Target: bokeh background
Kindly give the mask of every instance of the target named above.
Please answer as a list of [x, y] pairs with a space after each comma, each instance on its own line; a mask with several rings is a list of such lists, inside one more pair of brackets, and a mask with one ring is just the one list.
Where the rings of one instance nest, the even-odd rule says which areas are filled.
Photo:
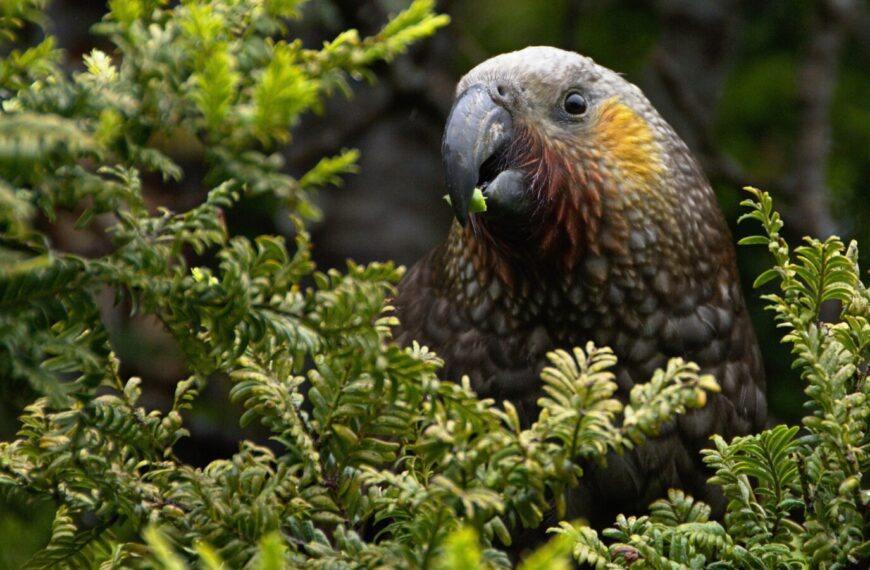
[[[356, 84], [350, 100], [338, 95], [321, 114], [300, 122], [286, 153], [290, 172], [301, 174], [323, 156], [350, 147], [361, 150], [360, 172], [339, 188], [325, 190], [317, 197], [325, 215], [312, 229], [319, 268], [342, 267], [348, 257], [360, 262], [390, 259], [408, 266], [446, 235], [451, 213], [440, 197], [444, 194], [439, 142], [457, 80], [465, 71], [494, 54], [534, 45], [552, 45], [581, 52], [637, 83], [701, 159], [737, 238], [758, 228], [736, 225], [745, 184], [771, 191], [786, 222], [786, 235], [794, 245], [803, 235], [857, 238], [870, 253], [870, 47], [870, 0], [706, 0], [441, 0], [438, 8], [452, 16], [451, 26], [378, 72], [377, 82]], [[132, 317], [106, 297], [106, 314], [126, 375], [142, 376], [148, 405], [168, 409], [176, 382], [187, 374], [176, 349], [154, 321]], [[770, 315], [762, 310], [761, 292], [751, 290], [752, 279], [770, 262], [763, 248], [739, 248], [744, 285], [765, 356], [771, 413], [776, 420], [795, 421], [801, 416], [802, 385], [790, 369], [790, 360]], [[292, 31], [312, 47], [350, 27], [374, 34], [390, 15], [407, 5], [409, 0], [310, 0]], [[190, 418], [192, 437], [180, 448], [195, 465], [235, 452], [240, 438], [253, 436], [237, 428], [240, 411], [226, 404], [227, 381], [217, 377]], [[93, 46], [111, 52], [111, 46], [89, 32], [105, 11], [105, 3], [94, 0], [53, 0], [48, 31], [58, 36], [73, 68]], [[12, 529], [31, 528], [16, 549], [0, 548], [0, 568], [14, 568], [44, 539], [51, 507], [35, 508], [0, 499], [0, 544]], [[266, 199], [245, 203], [227, 218], [233, 232], [251, 234], [293, 231], [279, 205]], [[155, 181], [148, 191], [153, 203], [180, 210], [199, 202], [207, 189], [190, 182], [166, 188]], [[72, 231], [73, 216], [59, 222], [54, 237], [60, 247], [81, 253], [104, 254], [106, 245], [98, 233]], [[0, 438], [10, 438], [16, 428], [15, 415], [32, 396], [23, 391], [0, 402]], [[168, 149], [189, 173], [201, 168], [178, 140]]]

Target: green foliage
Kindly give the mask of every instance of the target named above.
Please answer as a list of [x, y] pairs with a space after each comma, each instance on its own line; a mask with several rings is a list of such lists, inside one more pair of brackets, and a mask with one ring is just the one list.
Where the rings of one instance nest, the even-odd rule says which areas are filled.
[[[0, 394], [30, 390], [15, 439], [0, 442], [0, 497], [53, 502], [56, 508], [49, 542], [26, 563], [28, 568], [243, 568], [510, 567], [511, 530], [541, 525], [549, 513], [564, 515], [564, 495], [583, 475], [583, 466], [641, 444], [676, 414], [703, 405], [716, 380], [677, 358], [632, 392], [626, 405], [615, 398], [614, 353], [593, 345], [550, 353], [539, 420], [524, 428], [511, 404], [477, 398], [465, 378], [456, 383], [439, 380], [440, 359], [425, 347], [398, 348], [392, 341], [390, 296], [403, 271], [388, 262], [318, 273], [304, 221], [318, 216], [312, 193], [355, 169], [356, 151], [326, 158], [298, 179], [285, 174], [280, 150], [302, 113], [320, 110], [324, 96], [347, 90], [348, 78], [371, 77], [370, 65], [393, 57], [446, 23], [428, 0], [417, 0], [368, 39], [350, 29], [316, 51], [287, 36], [287, 18], [299, 18], [299, 0], [188, 1], [171, 8], [163, 0], [112, 0], [99, 29], [115, 47], [111, 54], [94, 50], [83, 59], [85, 72], [64, 73], [49, 37], [36, 47], [16, 47], [0, 65], [0, 91], [6, 94], [0, 124]], [[756, 192], [749, 216], [761, 222], [767, 233], [744, 241], [769, 246], [776, 264], [758, 283], [779, 280], [782, 293], [766, 297], [796, 356], [809, 400], [804, 434], [785, 426], [727, 443], [718, 438], [705, 456], [729, 504], [724, 522], [710, 521], [710, 508], [677, 491], [654, 504], [650, 516], [621, 517], [604, 533], [563, 521], [553, 532], [558, 536], [522, 562], [522, 568], [566, 568], [569, 556], [597, 567], [843, 567], [868, 558], [867, 423], [867, 360], [870, 343], [870, 296], [859, 278], [856, 246], [810, 240], [791, 255], [768, 195]], [[134, 313], [155, 318], [176, 341], [187, 368], [166, 411], [153, 409], [143, 401], [140, 378], [125, 376], [105, 324], [105, 291]], [[183, 461], [176, 449], [203, 390], [218, 376], [230, 379], [230, 400], [243, 408], [242, 428], [261, 423], [271, 441], [241, 440], [238, 452], [198, 468]], [[231, 235], [223, 217], [240, 203], [265, 194], [285, 205], [296, 230], [289, 245], [282, 237]], [[188, 159], [207, 165], [198, 204], [179, 212], [151, 204], [143, 187], [182, 179]], [[106, 244], [99, 254], [73, 254], [58, 244], [54, 224], [72, 213], [76, 230], [98, 235]], [[10, 43], [25, 21], [40, 21], [42, 2], [22, 0], [3, 4], [0, 37]], [[817, 322], [823, 303], [842, 303], [842, 322], [833, 325]]]
[[[423, 346], [404, 350], [392, 344], [389, 297], [402, 272], [391, 264], [348, 265], [346, 272], [316, 272], [302, 218], [317, 216], [311, 193], [355, 168], [356, 151], [324, 159], [298, 180], [283, 173], [279, 149], [302, 112], [320, 109], [322, 97], [346, 86], [346, 77], [366, 76], [371, 63], [391, 58], [447, 22], [427, 1], [417, 1], [369, 39], [349, 30], [317, 51], [285, 38], [285, 17], [298, 17], [298, 2], [185, 2], [171, 9], [159, 0], [113, 0], [99, 29], [116, 47], [112, 55], [95, 50], [84, 57], [84, 70], [67, 77], [55, 59], [13, 55], [6, 62], [3, 88], [11, 94], [0, 117], [0, 176], [3, 199], [0, 288], [0, 338], [3, 391], [27, 385], [36, 397], [23, 411], [16, 439], [0, 443], [0, 489], [17, 497], [51, 498], [57, 506], [49, 543], [30, 560], [27, 567], [185, 567], [189, 565], [251, 567], [431, 566], [439, 561], [452, 531], [464, 526], [485, 542], [480, 558], [496, 568], [510, 565], [500, 547], [510, 543], [510, 527], [535, 526], [582, 474], [581, 463], [632, 447], [685, 407], [701, 405], [715, 382], [676, 360], [624, 408], [614, 397], [613, 354], [603, 347], [554, 353], [543, 378], [547, 392], [540, 421], [523, 430], [514, 409], [476, 398], [466, 383], [440, 382], [435, 373], [442, 363]], [[143, 406], [140, 378], [124, 378], [97, 298], [108, 289], [135, 314], [155, 317], [176, 340], [190, 375], [178, 381], [172, 407], [163, 412]], [[270, 432], [272, 448], [244, 439], [237, 454], [196, 469], [176, 456], [175, 445], [188, 435], [184, 419], [216, 373], [230, 377], [230, 400], [243, 407], [242, 427], [259, 422]], [[222, 220], [239, 203], [264, 193], [284, 202], [296, 227], [294, 243], [266, 234], [253, 239], [231, 235]], [[184, 176], [178, 157], [205, 161], [208, 190], [190, 210], [175, 212], [148, 204], [143, 180], [156, 174], [168, 185]], [[73, 212], [77, 230], [100, 234], [107, 244], [100, 256], [75, 255], [54, 244], [45, 227]], [[537, 554], [528, 567], [545, 567], [565, 553], [564, 540]], [[16, 16], [38, 18], [37, 4], [21, 3]], [[214, 262], [191, 263], [191, 253]]]
[[[781, 293], [764, 295], [795, 357], [794, 363], [806, 384], [807, 410], [802, 429], [780, 425], [756, 435], [735, 438], [731, 443], [713, 435], [714, 448], [704, 451], [704, 461], [716, 472], [709, 482], [720, 486], [728, 504], [723, 523], [710, 520], [710, 508], [673, 489], [667, 499], [652, 504], [650, 516], [618, 518], [615, 527], [602, 531], [605, 541], [594, 531], [564, 523], [555, 531], [572, 538], [575, 558], [599, 568], [840, 568], [863, 567], [870, 558], [870, 494], [863, 476], [870, 468], [868, 425], [870, 418], [870, 386], [867, 381], [870, 347], [870, 293], [860, 279], [856, 243], [845, 246], [836, 236], [823, 241], [808, 238], [793, 253], [779, 234], [783, 224], [768, 194], [748, 187], [754, 198], [743, 203], [750, 211], [742, 218], [759, 221], [766, 234], [743, 238], [743, 245], [765, 245], [774, 257], [774, 267], [758, 277], [756, 286], [778, 280]], [[838, 302], [841, 306], [840, 321], [834, 325], [818, 321], [823, 303]]]

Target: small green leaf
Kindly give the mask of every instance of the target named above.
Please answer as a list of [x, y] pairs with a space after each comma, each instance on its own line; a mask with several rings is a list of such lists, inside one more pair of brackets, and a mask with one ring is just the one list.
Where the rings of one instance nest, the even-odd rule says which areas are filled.
[[[476, 187], [473, 192], [468, 211], [470, 213], [479, 213], [486, 212], [487, 210], [486, 198], [479, 187]], [[445, 194], [442, 198], [452, 207], [452, 201], [449, 195]]]
[[486, 199], [479, 187], [475, 187], [472, 196], [469, 206], [469, 213], [481, 213], [487, 211]]
[[767, 245], [770, 241], [768, 237], [759, 235], [754, 235], [745, 237], [739, 240], [738, 245]]
[[753, 288], [759, 288], [776, 278], [779, 277], [779, 273], [776, 268], [772, 268], [765, 271], [758, 276], [753, 283]]

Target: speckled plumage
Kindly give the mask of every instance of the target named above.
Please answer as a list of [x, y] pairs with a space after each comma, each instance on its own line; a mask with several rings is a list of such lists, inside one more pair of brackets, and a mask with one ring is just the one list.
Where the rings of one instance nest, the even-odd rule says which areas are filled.
[[[529, 48], [487, 60], [466, 75], [457, 88], [457, 97], [476, 85], [487, 89], [494, 101], [510, 111], [516, 133], [499, 158], [499, 168], [517, 168], [523, 173], [529, 204], [525, 218], [508, 222], [475, 214], [464, 227], [455, 221], [445, 242], [414, 265], [400, 285], [395, 303], [400, 321], [395, 340], [404, 345], [415, 339], [435, 349], [445, 361], [444, 378], [455, 379], [466, 373], [480, 395], [513, 402], [529, 422], [536, 416], [536, 400], [541, 395], [539, 375], [547, 351], [584, 345], [589, 340], [612, 347], [620, 360], [616, 371], [620, 397], [625, 399], [634, 383], [644, 382], [673, 355], [692, 360], [718, 379], [723, 392], [710, 398], [706, 407], [679, 418], [654, 440], [623, 457], [609, 457], [607, 470], [592, 466], [570, 501], [571, 516], [584, 516], [596, 523], [611, 522], [615, 512], [639, 512], [673, 485], [716, 503], [704, 485], [708, 475], [698, 453], [713, 432], [729, 437], [759, 430], [765, 421], [766, 405], [761, 358], [740, 289], [731, 236], [709, 184], [685, 145], [634, 85], [585, 57], [553, 48]], [[590, 106], [581, 118], [561, 116], [559, 106], [571, 89], [582, 93]]]

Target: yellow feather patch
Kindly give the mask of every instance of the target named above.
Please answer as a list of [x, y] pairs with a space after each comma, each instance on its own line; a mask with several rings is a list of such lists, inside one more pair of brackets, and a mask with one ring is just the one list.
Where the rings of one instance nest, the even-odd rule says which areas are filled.
[[600, 105], [594, 130], [599, 148], [603, 157], [611, 159], [617, 168], [625, 175], [645, 182], [662, 172], [661, 150], [647, 121], [629, 107], [614, 97], [605, 101]]

